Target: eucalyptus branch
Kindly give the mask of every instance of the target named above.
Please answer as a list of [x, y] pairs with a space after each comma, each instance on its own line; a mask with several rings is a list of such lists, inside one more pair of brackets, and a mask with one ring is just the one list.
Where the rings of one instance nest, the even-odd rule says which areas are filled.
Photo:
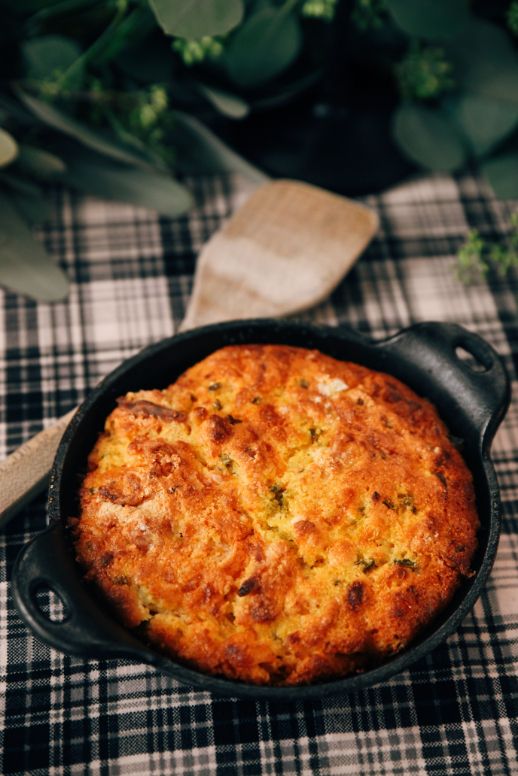
[[505, 278], [513, 268], [518, 267], [518, 210], [510, 216], [510, 229], [507, 239], [506, 244], [488, 241], [483, 239], [477, 230], [470, 230], [465, 241], [457, 253], [457, 277], [462, 283], [467, 284], [475, 282], [492, 270], [496, 271], [500, 277]]

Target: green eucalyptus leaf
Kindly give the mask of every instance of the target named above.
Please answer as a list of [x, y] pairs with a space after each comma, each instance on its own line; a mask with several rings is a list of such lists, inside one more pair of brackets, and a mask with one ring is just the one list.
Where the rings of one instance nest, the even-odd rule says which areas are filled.
[[451, 39], [457, 35], [470, 18], [468, 0], [386, 0], [387, 8], [400, 28], [408, 35], [428, 39]]
[[60, 35], [46, 35], [26, 40], [22, 45], [22, 53], [25, 65], [26, 75], [30, 78], [40, 80], [51, 78], [56, 72], [61, 73], [68, 69], [80, 56], [81, 50], [75, 41]]
[[52, 206], [48, 199], [43, 196], [36, 197], [16, 190], [12, 195], [12, 201], [18, 211], [25, 221], [31, 225], [37, 227], [49, 221], [52, 215]]
[[101, 132], [93, 130], [54, 106], [27, 94], [21, 90], [17, 90], [17, 94], [24, 105], [44, 124], [78, 141], [85, 146], [99, 153], [123, 163], [140, 166], [146, 169], [150, 169], [150, 164], [143, 155], [115, 143]]
[[238, 119], [242, 118], [248, 115], [250, 109], [248, 104], [241, 98], [236, 95], [202, 83], [197, 84], [198, 89], [201, 93], [219, 112], [228, 117]]
[[148, 0], [159, 24], [166, 34], [191, 39], [197, 39], [204, 36], [223, 35], [239, 25], [243, 18], [244, 12], [244, 5], [243, 0]]
[[215, 134], [199, 121], [193, 117], [181, 111], [173, 111], [175, 122], [174, 126], [175, 148], [178, 154], [176, 165], [177, 169], [184, 174], [217, 173], [238, 173], [253, 182], [260, 184], [268, 181], [268, 176], [245, 160], [222, 141]]
[[51, 205], [48, 198], [43, 193], [40, 187], [16, 174], [5, 173], [0, 173], [0, 184], [8, 188], [10, 199], [24, 220], [33, 225], [39, 225], [50, 219], [52, 212]]
[[192, 198], [188, 190], [166, 173], [132, 167], [112, 162], [101, 156], [85, 149], [77, 149], [69, 148], [64, 155], [67, 166], [67, 173], [61, 178], [65, 183], [80, 190], [101, 198], [125, 202], [155, 210], [166, 216], [178, 216], [188, 211], [192, 205]]
[[[148, 36], [156, 27], [155, 19], [148, 6], [144, 5], [133, 9], [131, 13], [120, 22], [116, 30], [116, 33], [111, 35], [109, 40], [95, 58], [96, 68], [103, 65], [126, 52], [132, 50]], [[163, 80], [163, 74], [161, 78], [155, 79], [158, 81]]]
[[0, 190], [0, 283], [15, 291], [45, 302], [62, 300], [68, 292], [68, 281], [64, 273], [53, 261], [44, 250], [41, 244], [34, 239], [32, 234], [7, 196]]
[[479, 157], [487, 153], [509, 135], [518, 124], [518, 103], [506, 102], [479, 95], [466, 93], [461, 95], [452, 105], [452, 114], [467, 137], [474, 154]]
[[303, 39], [299, 17], [290, 11], [289, 4], [277, 7], [264, 7], [248, 19], [232, 37], [225, 50], [223, 57], [227, 72], [233, 82], [242, 87], [257, 87], [267, 82], [285, 70], [295, 61], [302, 47]]
[[0, 168], [5, 167], [12, 163], [16, 158], [19, 151], [17, 143], [10, 133], [1, 128], [0, 129]]
[[503, 29], [482, 20], [473, 17], [451, 47], [450, 56], [454, 64], [456, 80], [463, 91], [486, 96], [493, 99], [512, 102], [518, 105], [518, 54], [508, 34]]
[[43, 149], [33, 146], [24, 144], [20, 146], [20, 151], [17, 162], [19, 167], [25, 172], [39, 179], [54, 179], [66, 172], [66, 166], [62, 160], [54, 154]]
[[451, 171], [460, 168], [466, 160], [466, 151], [461, 137], [453, 122], [439, 111], [426, 107], [409, 104], [400, 106], [393, 117], [393, 132], [395, 139], [403, 153], [414, 162], [428, 169], [434, 170]]
[[518, 199], [518, 152], [501, 154], [485, 161], [481, 165], [482, 173], [486, 176], [494, 190], [497, 197], [503, 199]]
[[43, 197], [42, 189], [32, 181], [29, 181], [18, 174], [14, 174], [10, 171], [5, 172], [1, 171], [0, 174], [0, 185], [6, 185], [15, 191], [16, 191], [33, 196]]

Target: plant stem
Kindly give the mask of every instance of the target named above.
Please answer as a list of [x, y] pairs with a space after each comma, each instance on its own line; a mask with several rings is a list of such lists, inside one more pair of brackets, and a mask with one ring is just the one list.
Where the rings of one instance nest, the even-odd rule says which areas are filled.
[[155, 23], [153, 18], [146, 6], [137, 6], [131, 10], [119, 25], [118, 34], [111, 39], [101, 52], [97, 52], [97, 57], [96, 64], [100, 65], [104, 65], [118, 55], [121, 50], [129, 45], [133, 45], [138, 41], [144, 38], [154, 29]]
[[71, 81], [75, 75], [81, 71], [85, 65], [89, 63], [103, 48], [106, 44], [110, 42], [115, 31], [125, 17], [128, 5], [127, 0], [118, 0], [116, 13], [113, 18], [106, 28], [101, 33], [98, 37], [62, 75], [56, 85], [58, 89], [62, 89], [66, 85], [67, 81]]

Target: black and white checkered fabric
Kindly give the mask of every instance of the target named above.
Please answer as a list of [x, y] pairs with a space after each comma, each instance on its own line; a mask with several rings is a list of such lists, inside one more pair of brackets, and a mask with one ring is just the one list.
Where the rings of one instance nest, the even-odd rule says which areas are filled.
[[[512, 405], [492, 447], [505, 509], [502, 535], [494, 570], [480, 600], [454, 636], [409, 670], [379, 686], [346, 696], [294, 705], [226, 699], [190, 689], [144, 665], [127, 661], [75, 659], [61, 654], [38, 641], [16, 616], [7, 582], [20, 547], [46, 525], [43, 495], [0, 534], [1, 559], [0, 608], [0, 715], [3, 743], [0, 768], [2, 774], [173, 774], [177, 776], [311, 774], [348, 775], [512, 776], [518, 774], [518, 415]], [[56, 305], [38, 304], [0, 290], [0, 452], [2, 456], [81, 401], [98, 380], [123, 359], [148, 344], [172, 333], [182, 319], [190, 293], [196, 255], [205, 241], [235, 207], [241, 195], [234, 180], [218, 178], [190, 181], [198, 205], [189, 215], [172, 221], [129, 206], [79, 198], [53, 189], [54, 218], [40, 236], [72, 281], [69, 299]], [[482, 335], [502, 354], [513, 379], [518, 369], [517, 273], [504, 281], [494, 274], [466, 289], [455, 277], [455, 254], [470, 227], [493, 239], [504, 237], [512, 207], [495, 200], [488, 189], [475, 178], [437, 177], [413, 181], [369, 201], [381, 215], [381, 232], [329, 301], [303, 317], [318, 322], [345, 322], [377, 338], [420, 320], [454, 321]]]

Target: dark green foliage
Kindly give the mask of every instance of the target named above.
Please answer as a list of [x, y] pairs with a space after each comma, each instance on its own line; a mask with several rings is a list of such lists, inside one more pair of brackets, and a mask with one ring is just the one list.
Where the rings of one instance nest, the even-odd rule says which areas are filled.
[[42, 301], [52, 301], [63, 298], [66, 294], [68, 289], [68, 283], [62, 271], [49, 259], [40, 245], [34, 241], [30, 232], [9, 197], [0, 192], [0, 232], [2, 236], [2, 246], [1, 281], [10, 289], [21, 293], [28, 294]]
[[397, 68], [400, 90], [403, 97], [408, 99], [427, 100], [436, 98], [455, 87], [452, 75], [453, 70], [452, 65], [446, 57], [444, 49], [436, 46], [422, 46], [417, 42], [413, 42], [407, 54], [400, 63]]
[[387, 6], [395, 21], [408, 36], [436, 40], [452, 38], [461, 31], [469, 18], [468, 0], [386, 0]]
[[[395, 23], [411, 36], [409, 48], [395, 68], [401, 94], [408, 102], [397, 109], [393, 124], [394, 138], [403, 152], [418, 165], [428, 169], [449, 171], [462, 168], [469, 157], [481, 160], [481, 167], [500, 198], [518, 197], [518, 178], [514, 153], [508, 154], [501, 160], [486, 159], [507, 139], [515, 135], [518, 128], [518, 52], [510, 36], [505, 29], [474, 15], [465, 2], [412, 2], [408, 0], [387, 0], [387, 5]], [[422, 42], [420, 38], [435, 40], [432, 46]]]
[[243, 0], [148, 0], [158, 22], [166, 34], [191, 39], [196, 39], [204, 36], [221, 35], [227, 33], [242, 22], [244, 11], [244, 5]]
[[[173, 175], [236, 171], [259, 183], [266, 177], [226, 145], [204, 122], [205, 115], [216, 114], [238, 121], [254, 111], [279, 105], [318, 83], [325, 75], [327, 31], [338, 6], [337, 0], [51, 0], [6, 1], [0, 38], [5, 55], [0, 70], [0, 191], [9, 197], [15, 212], [9, 239], [13, 250], [31, 240], [24, 223], [40, 224], [50, 212], [40, 189], [41, 181], [62, 181], [99, 196], [118, 198], [174, 215], [190, 208], [191, 196]], [[403, 152], [418, 165], [433, 170], [456, 170], [475, 159], [500, 197], [518, 197], [518, 55], [514, 35], [518, 34], [518, 3], [514, 1], [499, 15], [488, 8], [489, 21], [484, 18], [484, 5], [461, 0], [355, 0], [352, 6], [353, 37], [374, 66], [390, 72], [403, 98], [392, 119], [394, 137]], [[19, 258], [24, 291], [30, 293], [30, 272]], [[0, 282], [11, 282], [16, 273], [16, 261], [9, 270], [0, 269]], [[41, 295], [41, 284], [35, 272], [34, 295]], [[503, 267], [506, 260], [496, 254], [488, 258]], [[54, 282], [53, 286], [58, 297], [65, 287]], [[44, 256], [38, 245], [32, 255]]]
[[458, 169], [465, 163], [467, 156], [467, 151], [461, 134], [456, 126], [444, 112], [437, 108], [433, 108], [411, 103], [407, 103], [400, 106], [395, 113], [393, 126], [394, 136], [404, 153], [413, 161], [429, 169], [450, 171]]
[[482, 238], [478, 230], [470, 230], [464, 243], [458, 251], [457, 276], [465, 285], [479, 280], [491, 270], [496, 271], [502, 278], [506, 277], [511, 269], [518, 267], [518, 210], [510, 215], [509, 221], [510, 227], [506, 243], [492, 243]]
[[240, 87], [256, 87], [269, 81], [287, 69], [295, 60], [300, 52], [303, 42], [301, 26], [297, 15], [292, 12], [294, 4], [288, 0], [282, 6], [266, 5], [249, 17], [233, 35], [226, 48], [224, 56], [224, 63], [228, 74], [232, 82]]
[[510, 4], [507, 13], [507, 25], [510, 30], [514, 35], [518, 36], [518, 0], [513, 0]]

